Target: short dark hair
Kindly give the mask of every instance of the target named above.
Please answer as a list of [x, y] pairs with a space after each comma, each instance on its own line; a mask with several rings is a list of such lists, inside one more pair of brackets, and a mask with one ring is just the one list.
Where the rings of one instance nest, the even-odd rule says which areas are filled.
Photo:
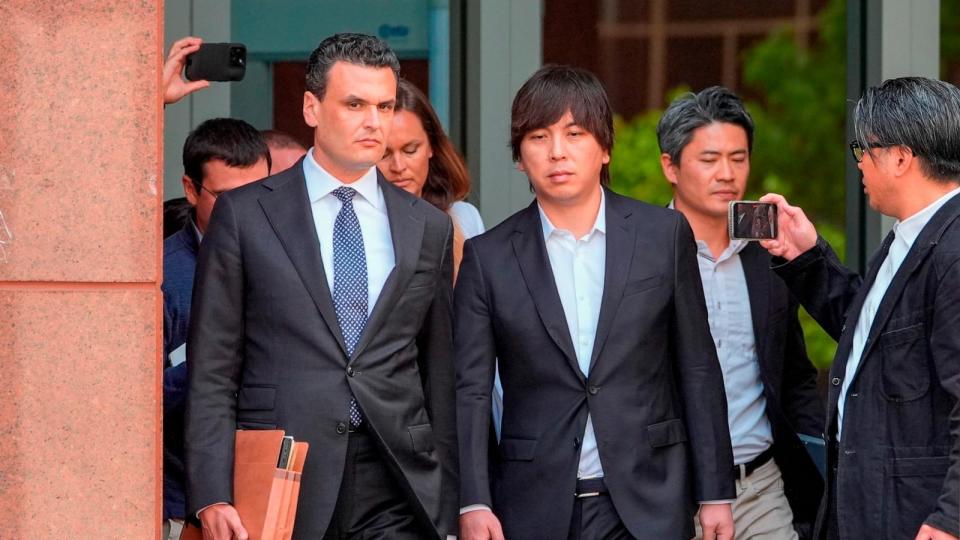
[[307, 149], [303, 144], [291, 135], [285, 132], [271, 129], [272, 130], [263, 130], [260, 132], [267, 146], [278, 149], [293, 149], [306, 151]]
[[395, 78], [399, 81], [400, 66], [399, 61], [394, 53], [384, 41], [374, 36], [355, 33], [338, 33], [323, 40], [312, 53], [309, 59], [306, 70], [306, 89], [322, 101], [326, 91], [328, 72], [337, 61], [343, 61], [352, 64], [376, 68], [389, 67], [394, 72]]
[[748, 151], [752, 153], [754, 130], [754, 124], [740, 97], [727, 88], [719, 86], [713, 86], [696, 93], [686, 93], [675, 99], [664, 112], [657, 125], [657, 135], [660, 152], [669, 155], [672, 162], [679, 164], [683, 149], [690, 143], [695, 130], [715, 122], [732, 124], [742, 127], [746, 133], [748, 142]]
[[241, 120], [226, 118], [215, 118], [203, 122], [188, 135], [183, 150], [183, 158], [184, 174], [189, 177], [199, 190], [203, 182], [203, 165], [212, 160], [221, 160], [230, 167], [250, 167], [265, 158], [269, 171], [272, 164], [268, 147], [260, 133], [250, 124]]
[[[603, 85], [593, 73], [579, 68], [561, 65], [546, 65], [533, 74], [522, 86], [515, 96], [512, 107], [510, 143], [514, 162], [518, 162], [521, 156], [520, 149], [523, 137], [531, 131], [547, 127], [558, 121], [567, 111], [571, 112], [575, 123], [593, 135], [604, 150], [612, 152], [614, 141], [613, 116], [608, 97]], [[609, 164], [604, 164], [601, 170], [600, 179], [603, 186], [610, 183]]]
[[449, 210], [453, 203], [464, 199], [469, 192], [470, 182], [466, 167], [462, 159], [445, 133], [441, 124], [427, 97], [414, 85], [405, 79], [401, 79], [397, 91], [396, 111], [409, 111], [419, 119], [427, 136], [433, 155], [429, 161], [428, 175], [421, 194], [422, 198], [443, 211]]
[[893, 146], [900, 145], [908, 147], [920, 160], [921, 172], [932, 180], [942, 182], [954, 182], [960, 179], [960, 90], [950, 83], [921, 77], [906, 77], [886, 80], [878, 86], [870, 87], [856, 105], [853, 113], [855, 134], [862, 147], [871, 152], [870, 142]]

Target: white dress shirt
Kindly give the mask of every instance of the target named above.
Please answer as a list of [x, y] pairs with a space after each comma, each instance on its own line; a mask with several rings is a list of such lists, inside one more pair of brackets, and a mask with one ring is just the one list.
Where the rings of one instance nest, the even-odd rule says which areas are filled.
[[888, 252], [879, 269], [875, 280], [867, 294], [859, 314], [854, 332], [850, 355], [847, 360], [844, 377], [838, 402], [838, 428], [837, 439], [842, 437], [844, 407], [849, 386], [857, 371], [878, 308], [889, 286], [917, 237], [933, 216], [945, 203], [960, 192], [959, 188], [949, 192], [920, 211], [902, 221], [896, 222], [893, 227], [895, 237], [891, 244]]
[[[547, 252], [579, 366], [585, 377], [588, 377], [603, 292], [604, 282], [606, 243], [605, 232], [605, 197], [602, 193], [598, 215], [590, 232], [578, 239], [569, 231], [556, 228], [538, 204]], [[603, 477], [603, 473], [591, 416], [588, 414], [581, 450], [577, 478]]]
[[331, 192], [345, 186], [358, 191], [352, 202], [362, 233], [367, 268], [368, 290], [368, 315], [372, 312], [385, 282], [395, 265], [395, 256], [387, 210], [382, 191], [377, 180], [376, 167], [371, 167], [361, 178], [350, 184], [345, 184], [326, 171], [314, 160], [312, 148], [307, 153], [303, 163], [304, 174], [326, 278], [331, 292], [334, 288], [333, 237], [334, 222], [343, 204]]
[[481, 217], [476, 207], [469, 203], [464, 201], [456, 201], [451, 206], [448, 213], [456, 222], [460, 229], [464, 239], [469, 239], [486, 231]]
[[705, 242], [697, 240], [699, 268], [706, 300], [710, 329], [722, 370], [728, 407], [728, 421], [735, 465], [746, 464], [758, 456], [773, 444], [771, 425], [766, 415], [766, 402], [757, 353], [748, 289], [739, 253], [749, 244], [743, 240], [733, 240], [716, 260]]

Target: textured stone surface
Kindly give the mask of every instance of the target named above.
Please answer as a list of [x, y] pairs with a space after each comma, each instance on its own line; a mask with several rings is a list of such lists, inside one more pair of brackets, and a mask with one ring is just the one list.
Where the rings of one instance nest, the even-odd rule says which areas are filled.
[[2, 0], [0, 8], [0, 196], [0, 281], [74, 281], [155, 282], [158, 220], [161, 112], [158, 103], [162, 2], [93, 0], [81, 2], [49, 2], [33, 0]]
[[0, 539], [155, 539], [159, 536], [160, 500], [160, 237], [161, 110], [158, 72], [162, 61], [162, 1], [86, 0], [82, 2], [0, 0]]
[[158, 332], [154, 291], [117, 289], [110, 291], [56, 291], [0, 290], [0, 539], [124, 538], [153, 539], [157, 524], [157, 412], [156, 387], [159, 367], [156, 360]]

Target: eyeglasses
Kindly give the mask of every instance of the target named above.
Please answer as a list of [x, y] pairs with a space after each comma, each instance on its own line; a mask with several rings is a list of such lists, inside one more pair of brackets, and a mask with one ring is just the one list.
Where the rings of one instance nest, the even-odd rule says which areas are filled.
[[[849, 145], [853, 156], [856, 162], [858, 163], [862, 162], [863, 157], [867, 150], [861, 145], [859, 141], [855, 139], [850, 142]], [[884, 148], [898, 145], [893, 144], [876, 142], [872, 142], [867, 145], [870, 148]]]
[[217, 199], [222, 192], [215, 192], [205, 187], [204, 185], [200, 184], [194, 183], [195, 186], [200, 188], [202, 191], [206, 191], [208, 193], [215, 199]]

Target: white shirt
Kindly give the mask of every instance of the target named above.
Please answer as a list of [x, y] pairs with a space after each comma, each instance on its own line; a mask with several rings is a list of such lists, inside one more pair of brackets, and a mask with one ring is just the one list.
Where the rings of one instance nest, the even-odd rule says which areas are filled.
[[747, 285], [739, 253], [749, 244], [743, 240], [732, 240], [718, 258], [714, 259], [707, 243], [697, 240], [698, 261], [706, 302], [710, 329], [722, 370], [728, 409], [728, 421], [735, 465], [748, 463], [772, 445], [773, 441], [771, 425], [766, 415], [766, 400], [764, 396]]
[[331, 192], [344, 186], [357, 190], [357, 194], [353, 199], [353, 205], [362, 233], [367, 268], [368, 290], [368, 315], [372, 312], [385, 282], [395, 265], [395, 255], [387, 209], [377, 178], [376, 168], [372, 167], [361, 178], [350, 184], [345, 184], [326, 171], [315, 160], [311, 149], [307, 153], [303, 163], [304, 174], [326, 278], [332, 293], [334, 286], [333, 248], [333, 230], [336, 217], [343, 205]]
[[920, 211], [901, 222], [896, 222], [893, 227], [895, 237], [878, 271], [876, 278], [865, 299], [856, 323], [850, 355], [847, 360], [843, 382], [838, 402], [838, 428], [837, 439], [841, 438], [843, 426], [844, 407], [849, 387], [856, 373], [878, 308], [889, 286], [917, 237], [933, 216], [945, 203], [960, 192], [960, 187], [944, 195]]
[[[538, 204], [546, 249], [579, 366], [585, 377], [589, 377], [589, 370], [602, 298], [604, 282], [606, 243], [605, 232], [605, 197], [602, 193], [599, 211], [591, 231], [579, 239], [575, 238], [571, 232], [556, 228]], [[591, 416], [588, 414], [581, 450], [577, 478], [603, 477], [603, 473]]]
[[451, 206], [448, 213], [456, 222], [459, 227], [464, 239], [469, 239], [486, 231], [481, 217], [476, 207], [469, 203], [464, 201], [456, 201]]

